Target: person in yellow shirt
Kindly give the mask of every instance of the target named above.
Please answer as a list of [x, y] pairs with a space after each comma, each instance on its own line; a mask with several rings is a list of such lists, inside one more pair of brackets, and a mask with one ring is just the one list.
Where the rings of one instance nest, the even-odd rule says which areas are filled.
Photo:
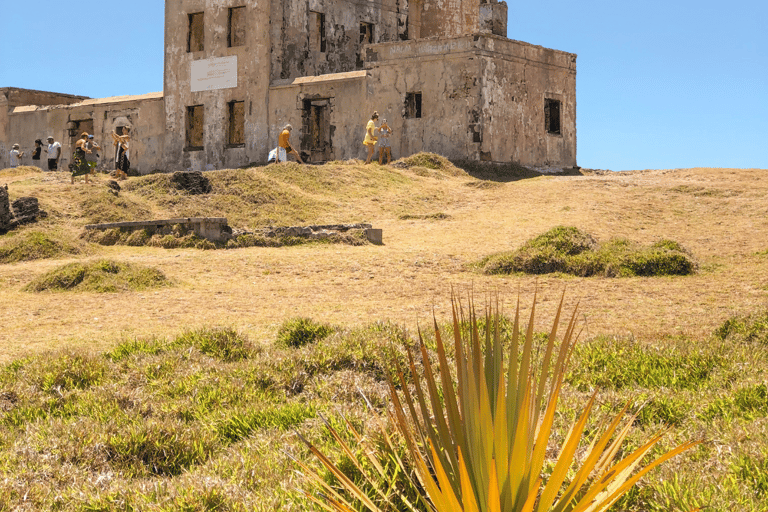
[[287, 124], [279, 135], [278, 152], [276, 160], [277, 163], [282, 162], [287, 162], [287, 154], [294, 154], [299, 164], [304, 164], [298, 152], [291, 146], [289, 141], [292, 128], [291, 124]]
[[374, 134], [376, 129], [375, 122], [379, 117], [378, 112], [374, 111], [370, 119], [367, 124], [365, 138], [363, 143], [367, 148], [368, 152], [367, 157], [366, 164], [370, 164], [375, 150], [375, 146], [378, 139]]

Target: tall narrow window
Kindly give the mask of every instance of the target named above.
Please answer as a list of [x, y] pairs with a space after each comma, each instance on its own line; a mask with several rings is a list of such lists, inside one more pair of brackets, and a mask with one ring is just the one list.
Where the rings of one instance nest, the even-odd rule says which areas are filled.
[[560, 120], [561, 103], [559, 100], [549, 99], [545, 99], [545, 126], [547, 133], [561, 135], [561, 118]]
[[422, 92], [411, 92], [406, 94], [405, 107], [405, 118], [422, 118]]
[[204, 105], [197, 105], [195, 106], [188, 106], [186, 116], [186, 149], [191, 150], [203, 150], [204, 110]]
[[239, 147], [244, 146], [245, 142], [244, 131], [244, 114], [245, 110], [243, 101], [233, 101], [228, 103], [228, 147]]
[[374, 42], [374, 25], [370, 23], [362, 22], [360, 24], [360, 44], [370, 44]]
[[310, 11], [309, 28], [309, 39], [310, 51], [324, 53], [326, 52], [325, 13]]
[[246, 9], [243, 5], [239, 7], [229, 8], [228, 23], [228, 46], [230, 47], [245, 46], [246, 22]]
[[204, 51], [204, 13], [194, 13], [188, 14], [188, 52], [193, 52]]

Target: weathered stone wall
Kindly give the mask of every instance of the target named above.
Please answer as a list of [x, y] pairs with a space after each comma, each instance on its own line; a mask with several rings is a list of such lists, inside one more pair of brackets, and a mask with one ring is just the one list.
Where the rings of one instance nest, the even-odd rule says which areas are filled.
[[[255, 161], [266, 161], [270, 145], [267, 114], [271, 109], [267, 93], [270, 73], [270, 3], [259, 0], [167, 0], [166, 4], [164, 93], [165, 97], [166, 162], [163, 168], [170, 170], [204, 170], [210, 166], [217, 168], [233, 168]], [[191, 76], [193, 62], [226, 57], [237, 58], [237, 84], [223, 88], [193, 92]], [[233, 146], [227, 143], [228, 104], [234, 101], [244, 101], [244, 143]], [[188, 147], [186, 138], [187, 107], [203, 105], [202, 149]], [[244, 6], [245, 28], [244, 41], [236, 41], [240, 46], [229, 46], [229, 9]], [[188, 51], [189, 13], [204, 12], [202, 51]]]
[[[155, 169], [163, 169], [163, 157], [165, 136], [163, 98], [162, 92], [139, 96], [127, 96], [84, 100], [70, 105], [28, 106], [16, 107], [9, 115], [9, 125], [15, 141], [19, 143], [26, 154], [22, 161], [23, 165], [32, 165], [31, 154], [35, 139], [43, 140], [44, 150], [47, 146], [46, 138], [50, 135], [63, 146], [60, 169], [66, 169], [71, 160], [74, 146], [82, 131], [94, 134], [94, 140], [103, 148], [99, 153], [99, 168], [105, 170], [114, 169], [114, 149], [110, 133], [117, 128], [126, 126], [131, 128], [130, 160], [132, 168], [145, 175]], [[47, 153], [43, 151], [39, 165], [47, 170]]]
[[362, 144], [365, 124], [370, 116], [369, 99], [366, 70], [352, 72], [301, 78], [275, 82], [269, 91], [271, 110], [269, 115], [270, 125], [270, 136], [273, 146], [277, 145], [277, 138], [284, 125], [290, 123], [294, 128], [291, 137], [291, 144], [304, 155], [302, 158], [312, 162], [312, 147], [305, 118], [307, 103], [322, 103], [327, 122], [329, 126], [326, 135], [329, 139], [330, 147], [325, 160], [343, 160], [362, 157], [366, 152]]
[[[569, 168], [576, 166], [576, 55], [488, 35], [478, 39], [476, 44], [481, 54], [479, 80], [483, 84], [481, 112], [483, 131], [480, 160], [499, 162], [512, 162], [541, 170]], [[545, 102], [548, 98], [560, 102], [559, 134], [548, 133], [545, 126]]]
[[[403, 40], [408, 38], [408, 0], [385, 0], [374, 2], [364, 2], [345, 0], [272, 0], [272, 15], [270, 27], [272, 41], [271, 48], [272, 65], [271, 76], [272, 81], [299, 77], [344, 72], [363, 69], [362, 51], [366, 41], [360, 42], [365, 36], [361, 34], [361, 23], [372, 24], [371, 43]], [[322, 34], [316, 32], [317, 14], [321, 14], [324, 22]], [[317, 44], [320, 37], [323, 44]]]
[[[76, 103], [88, 98], [87, 97], [33, 90], [10, 87], [0, 88], [0, 169], [10, 166], [9, 153], [13, 143], [24, 144], [23, 139], [16, 140], [17, 136], [11, 129], [9, 115], [16, 107], [24, 105], [55, 105]], [[34, 148], [33, 138], [29, 143]]]

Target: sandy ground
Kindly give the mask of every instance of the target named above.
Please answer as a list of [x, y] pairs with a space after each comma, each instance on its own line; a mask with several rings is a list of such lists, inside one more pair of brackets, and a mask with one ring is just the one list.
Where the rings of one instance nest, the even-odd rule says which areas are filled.
[[[232, 326], [250, 335], [255, 341], [269, 343], [283, 320], [298, 315], [346, 327], [387, 320], [412, 328], [430, 321], [433, 310], [441, 321], [448, 318], [452, 289], [466, 295], [471, 289], [480, 303], [488, 293], [498, 291], [510, 307], [520, 289], [523, 305], [530, 305], [535, 288], [539, 294], [538, 317], [544, 329], [564, 290], [569, 306], [578, 303], [585, 336], [628, 335], [652, 343], [663, 343], [668, 336], [706, 337], [728, 317], [765, 307], [768, 294], [768, 256], [759, 253], [768, 249], [768, 170], [690, 169], [642, 171], [588, 176], [544, 177], [478, 187], [468, 185], [467, 177], [444, 180], [446, 200], [440, 211], [451, 216], [445, 220], [399, 220], [392, 215], [370, 220], [384, 232], [384, 245], [356, 247], [329, 245], [208, 251], [120, 247], [104, 248], [100, 256], [157, 267], [177, 283], [171, 288], [155, 291], [119, 294], [34, 294], [20, 291], [32, 278], [72, 260], [50, 260], [0, 265], [0, 363], [36, 352], [70, 346], [104, 350], [122, 340], [139, 336], [170, 336], [190, 327]], [[701, 268], [694, 277], [609, 279], [542, 276], [487, 277], [470, 271], [467, 265], [490, 253], [511, 249], [556, 225], [573, 225], [602, 240], [616, 235], [647, 244], [665, 237], [677, 241], [693, 253]]]

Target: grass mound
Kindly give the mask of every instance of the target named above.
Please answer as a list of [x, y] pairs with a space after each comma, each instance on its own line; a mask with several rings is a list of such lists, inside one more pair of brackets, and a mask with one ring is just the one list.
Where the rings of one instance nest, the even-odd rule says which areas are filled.
[[65, 265], [39, 277], [26, 286], [24, 290], [31, 292], [56, 291], [74, 291], [108, 293], [124, 291], [135, 291], [166, 286], [170, 283], [161, 271], [147, 267], [137, 265], [104, 260], [90, 263], [82, 263], [78, 262]]
[[100, 190], [90, 193], [81, 200], [80, 205], [84, 216], [89, 222], [94, 224], [127, 221], [133, 221], [151, 218], [152, 214], [148, 208], [140, 203], [123, 195], [116, 197], [109, 192], [105, 186]]
[[616, 238], [599, 245], [592, 236], [573, 227], [559, 226], [527, 242], [517, 250], [495, 254], [482, 259], [477, 265], [484, 274], [508, 274], [518, 272], [533, 274], [544, 274], [558, 272], [584, 277], [599, 275], [610, 277], [652, 276], [673, 275], [688, 275], [696, 272], [696, 264], [685, 249], [676, 242], [669, 240], [662, 240], [648, 247], [643, 247], [628, 240]]
[[21, 176], [34, 173], [40, 173], [44, 171], [40, 168], [35, 166], [19, 166], [15, 168], [8, 168], [0, 170], [0, 177], [10, 177]]
[[60, 257], [80, 254], [83, 250], [79, 245], [55, 234], [38, 231], [23, 231], [3, 237], [0, 243], [0, 263], [11, 263]]

